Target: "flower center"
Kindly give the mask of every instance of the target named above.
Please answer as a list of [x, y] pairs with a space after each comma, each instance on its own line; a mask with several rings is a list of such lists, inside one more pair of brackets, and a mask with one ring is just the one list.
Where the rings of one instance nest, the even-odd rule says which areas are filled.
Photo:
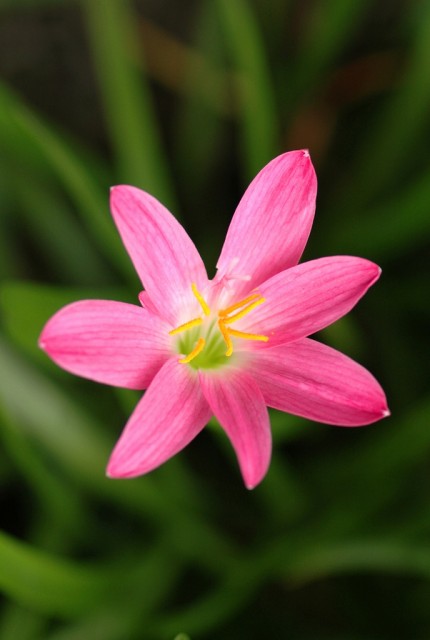
[[178, 351], [182, 356], [178, 362], [185, 364], [190, 364], [194, 369], [205, 368], [217, 368], [227, 363], [229, 357], [233, 354], [234, 346], [233, 338], [238, 338], [266, 342], [270, 339], [264, 335], [244, 332], [230, 327], [237, 321], [245, 316], [266, 300], [258, 293], [254, 293], [230, 306], [213, 313], [194, 283], [191, 286], [193, 293], [202, 308], [202, 316], [194, 318], [170, 331], [168, 335], [180, 335], [177, 345]]

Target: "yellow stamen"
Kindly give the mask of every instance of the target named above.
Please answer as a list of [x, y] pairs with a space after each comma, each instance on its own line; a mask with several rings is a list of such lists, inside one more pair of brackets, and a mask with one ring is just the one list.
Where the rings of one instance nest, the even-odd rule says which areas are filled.
[[255, 299], [260, 297], [260, 294], [256, 293], [255, 293], [240, 301], [220, 311], [219, 314], [220, 317], [224, 317], [228, 315], [232, 312], [244, 306]]
[[[254, 293], [241, 300], [234, 304], [219, 311], [217, 324], [226, 345], [225, 357], [229, 357], [233, 354], [234, 346], [232, 337], [256, 341], [268, 342], [269, 337], [264, 335], [245, 332], [233, 329], [227, 326], [244, 317], [255, 308], [266, 301], [259, 293]], [[206, 343], [206, 339], [199, 338], [191, 352], [179, 360], [179, 363], [186, 364], [192, 361], [204, 350]], [[202, 317], [197, 317], [169, 331], [169, 335], [175, 335], [202, 324], [204, 321]], [[204, 315], [209, 316], [211, 312], [210, 308], [203, 296], [198, 290], [196, 284], [192, 283], [191, 287], [193, 293], [200, 305]], [[213, 324], [211, 324], [207, 333], [206, 338], [208, 339], [212, 330]]]
[[229, 335], [250, 340], [266, 342], [268, 342], [269, 338], [268, 336], [263, 335], [244, 332], [229, 328], [226, 328], [227, 332], [228, 330]]
[[183, 363], [184, 364], [188, 363], [198, 356], [202, 351], [204, 349], [205, 343], [205, 339], [203, 338], [199, 338], [193, 350], [185, 357], [179, 360], [179, 363]]
[[230, 324], [235, 322], [246, 315], [255, 308], [264, 302], [265, 302], [265, 298], [260, 298], [247, 306], [243, 309], [232, 316], [229, 316], [222, 319], [225, 324]]
[[210, 309], [203, 297], [197, 289], [196, 283], [192, 283], [191, 287], [194, 294], [202, 308], [203, 311], [206, 316], [210, 316]]
[[169, 330], [169, 335], [174, 335], [180, 333], [189, 329], [195, 326], [202, 324], [202, 319], [200, 318], [195, 318], [177, 327], [170, 331]]
[[229, 334], [229, 330], [225, 326], [222, 320], [221, 319], [218, 323], [219, 328], [222, 334], [227, 347], [227, 350], [225, 354], [228, 358], [232, 355], [233, 351], [233, 343]]

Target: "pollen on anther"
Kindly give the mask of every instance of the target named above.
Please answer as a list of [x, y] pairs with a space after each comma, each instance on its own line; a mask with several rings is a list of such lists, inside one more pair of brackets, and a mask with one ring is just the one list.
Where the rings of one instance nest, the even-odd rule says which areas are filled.
[[202, 308], [203, 311], [206, 316], [210, 316], [210, 309], [208, 305], [203, 297], [198, 290], [196, 284], [192, 283], [191, 287], [194, 294]]
[[259, 334], [255, 334], [241, 331], [230, 328], [227, 329], [229, 335], [236, 337], [250, 340], [255, 341], [267, 342], [269, 341], [269, 337], [265, 335]]
[[232, 355], [233, 351], [233, 342], [230, 336], [230, 333], [223, 321], [224, 320], [219, 320], [218, 325], [223, 337], [227, 347], [227, 350], [225, 354], [228, 358]]
[[259, 293], [255, 293], [224, 309], [219, 312], [220, 317], [224, 317], [227, 316], [234, 311], [243, 307], [249, 303], [261, 297]]
[[193, 350], [188, 355], [183, 358], [179, 359], [179, 363], [184, 364], [186, 364], [190, 362], [195, 358], [201, 353], [205, 346], [205, 339], [203, 338], [199, 338]]
[[248, 305], [233, 315], [231, 316], [223, 317], [223, 322], [226, 324], [230, 324], [235, 322], [241, 318], [245, 316], [251, 311], [261, 304], [265, 302], [265, 298], [261, 297]]
[[185, 331], [195, 326], [202, 324], [202, 319], [200, 318], [195, 318], [169, 331], [169, 335], [174, 335]]

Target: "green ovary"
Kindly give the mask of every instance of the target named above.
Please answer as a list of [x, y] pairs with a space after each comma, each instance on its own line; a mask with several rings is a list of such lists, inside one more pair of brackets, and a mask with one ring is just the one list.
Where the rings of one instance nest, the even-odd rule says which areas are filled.
[[196, 370], [201, 369], [216, 369], [230, 363], [232, 358], [225, 355], [227, 347], [222, 335], [216, 325], [218, 323], [214, 322], [204, 331], [201, 326], [190, 329], [182, 334], [177, 342], [176, 348], [179, 354], [186, 355], [192, 352], [199, 338], [204, 338], [205, 342], [205, 346], [201, 352], [187, 364], [192, 368]]

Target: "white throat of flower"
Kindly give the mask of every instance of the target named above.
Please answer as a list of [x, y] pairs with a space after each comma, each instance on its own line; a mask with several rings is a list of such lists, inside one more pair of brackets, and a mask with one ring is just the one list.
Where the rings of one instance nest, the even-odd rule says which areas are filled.
[[192, 368], [218, 368], [227, 362], [234, 350], [234, 338], [265, 342], [269, 340], [268, 336], [246, 332], [234, 329], [231, 325], [247, 315], [257, 307], [265, 302], [265, 298], [256, 292], [224, 308], [213, 311], [197, 288], [196, 284], [192, 282], [191, 289], [201, 308], [202, 314], [171, 330], [168, 335], [175, 336], [179, 334], [180, 338], [176, 344], [177, 349], [181, 356], [179, 362], [183, 364], [191, 363]]

